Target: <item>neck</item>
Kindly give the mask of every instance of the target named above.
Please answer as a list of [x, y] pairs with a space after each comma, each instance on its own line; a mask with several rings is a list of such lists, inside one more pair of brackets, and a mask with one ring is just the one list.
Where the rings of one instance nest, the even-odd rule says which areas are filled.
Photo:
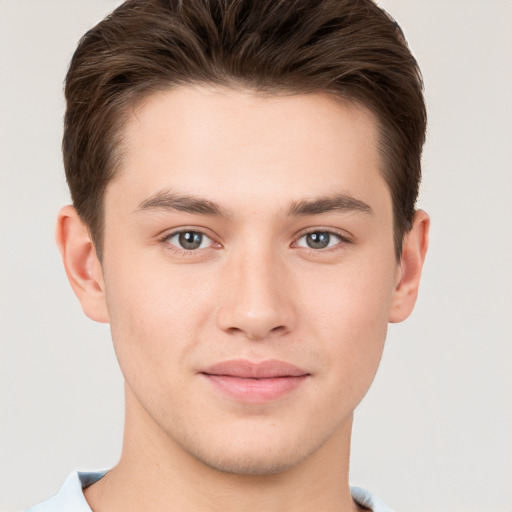
[[186, 510], [191, 512], [200, 511], [248, 511], [269, 512], [287, 510], [301, 511], [322, 510], [352, 512], [358, 509], [351, 497], [348, 478], [352, 416], [316, 452], [299, 464], [288, 470], [268, 475], [243, 475], [226, 473], [209, 467], [184, 450], [154, 423], [132, 394], [127, 392], [125, 430], [122, 454], [119, 463], [97, 483], [85, 490], [84, 494], [94, 512], [142, 511], [150, 509], [156, 512]]

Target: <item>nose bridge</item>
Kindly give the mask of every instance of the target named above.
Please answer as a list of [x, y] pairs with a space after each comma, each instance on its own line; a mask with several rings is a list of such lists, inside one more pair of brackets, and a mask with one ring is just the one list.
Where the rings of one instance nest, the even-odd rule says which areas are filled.
[[219, 313], [219, 323], [223, 329], [232, 332], [242, 332], [251, 339], [261, 339], [273, 334], [286, 332], [292, 328], [293, 317], [290, 297], [287, 289], [285, 264], [267, 240], [266, 244], [251, 243], [238, 250], [234, 250], [227, 262], [224, 271], [225, 291]]

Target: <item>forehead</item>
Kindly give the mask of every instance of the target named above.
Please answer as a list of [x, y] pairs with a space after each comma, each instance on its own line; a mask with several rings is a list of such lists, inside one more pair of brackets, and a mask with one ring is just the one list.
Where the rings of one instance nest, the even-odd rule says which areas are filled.
[[133, 110], [125, 126], [123, 136], [123, 163], [118, 176], [111, 186], [125, 188], [124, 195], [136, 201], [170, 188], [211, 198], [217, 201], [228, 198], [234, 204], [239, 197], [239, 206], [243, 208], [249, 196], [294, 199], [306, 195], [323, 195], [335, 192], [359, 194], [387, 188], [381, 176], [377, 139], [377, 122], [372, 113], [362, 106], [321, 94], [261, 95], [249, 91], [195, 86], [188, 86], [151, 94]]

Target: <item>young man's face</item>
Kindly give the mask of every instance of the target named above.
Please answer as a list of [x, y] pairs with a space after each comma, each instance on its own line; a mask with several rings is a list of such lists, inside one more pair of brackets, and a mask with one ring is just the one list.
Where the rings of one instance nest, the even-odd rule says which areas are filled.
[[388, 321], [401, 319], [396, 296], [402, 270], [394, 255], [391, 195], [382, 177], [375, 118], [365, 109], [320, 95], [262, 96], [225, 89], [185, 87], [152, 95], [132, 115], [125, 129], [124, 156], [118, 176], [108, 185], [105, 197], [104, 257], [102, 265], [106, 303], [115, 348], [127, 385], [127, 420], [136, 436], [151, 433], [160, 445], [182, 450], [209, 466], [234, 473], [265, 474], [289, 468], [349, 435], [352, 413], [372, 382], [381, 356]]

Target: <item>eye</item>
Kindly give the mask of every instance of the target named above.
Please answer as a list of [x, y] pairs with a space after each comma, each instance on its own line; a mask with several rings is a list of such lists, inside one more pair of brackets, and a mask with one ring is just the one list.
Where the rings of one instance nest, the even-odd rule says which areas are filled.
[[304, 247], [312, 249], [323, 249], [327, 248], [332, 247], [345, 240], [341, 235], [327, 231], [314, 231], [305, 234], [299, 238], [296, 244], [300, 247]]
[[180, 249], [188, 251], [192, 251], [206, 248], [211, 246], [213, 242], [208, 236], [203, 233], [191, 230], [185, 230], [173, 233], [165, 238], [166, 242]]

